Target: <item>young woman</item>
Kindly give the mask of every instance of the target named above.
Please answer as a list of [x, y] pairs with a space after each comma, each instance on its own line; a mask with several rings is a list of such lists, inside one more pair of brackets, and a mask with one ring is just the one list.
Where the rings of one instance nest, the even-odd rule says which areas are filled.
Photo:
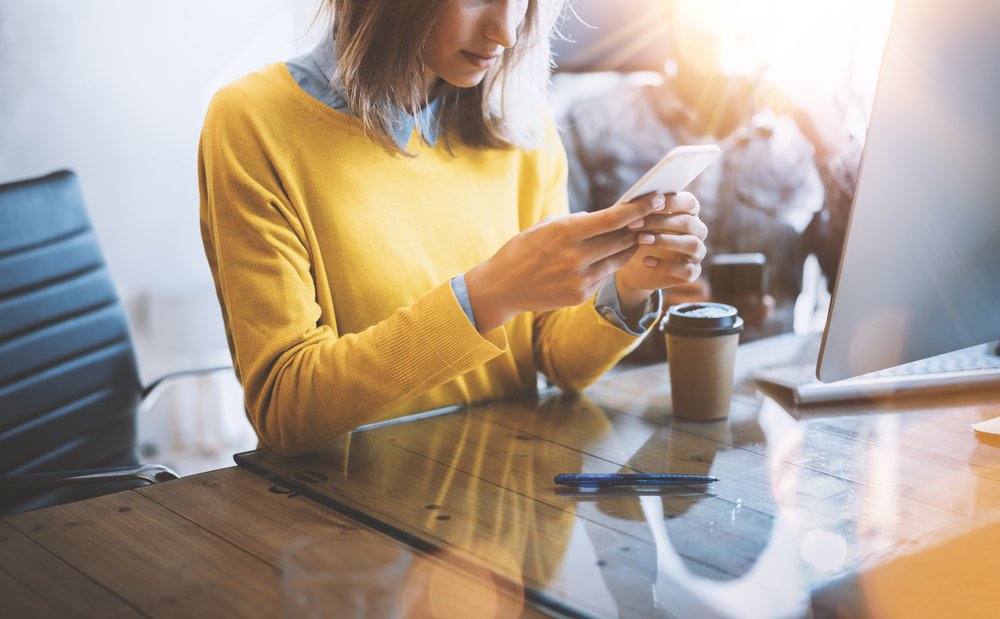
[[329, 0], [333, 20], [329, 35], [311, 54], [266, 67], [221, 89], [210, 104], [199, 148], [202, 235], [222, 308], [236, 373], [244, 388], [247, 413], [262, 443], [287, 456], [315, 448], [363, 424], [445, 406], [498, 398], [534, 389], [538, 370], [564, 389], [579, 390], [593, 382], [632, 347], [657, 316], [660, 289], [693, 280], [699, 274], [706, 232], [691, 194], [652, 195], [596, 213], [567, 216], [565, 153], [544, 109], [550, 62], [549, 37], [562, 0]]

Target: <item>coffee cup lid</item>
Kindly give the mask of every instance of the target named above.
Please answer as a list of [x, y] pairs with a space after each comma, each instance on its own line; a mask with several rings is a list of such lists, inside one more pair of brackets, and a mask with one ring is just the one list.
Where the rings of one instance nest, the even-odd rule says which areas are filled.
[[679, 336], [698, 337], [711, 337], [727, 335], [738, 333], [743, 330], [743, 319], [737, 315], [736, 308], [722, 303], [686, 303], [670, 307], [665, 318], [661, 323], [661, 330], [666, 333]]

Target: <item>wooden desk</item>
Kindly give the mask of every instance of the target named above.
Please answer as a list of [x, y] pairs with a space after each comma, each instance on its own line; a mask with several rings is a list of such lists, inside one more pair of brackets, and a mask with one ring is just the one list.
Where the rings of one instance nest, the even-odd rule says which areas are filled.
[[[456, 551], [467, 568], [480, 563], [595, 617], [676, 617], [879, 616], [895, 617], [994, 616], [1000, 605], [1000, 447], [977, 440], [969, 424], [1000, 415], [1000, 391], [799, 410], [761, 393], [745, 378], [751, 369], [808, 357], [816, 342], [786, 336], [741, 347], [730, 420], [710, 423], [672, 422], [664, 365], [609, 376], [582, 395], [556, 393], [474, 407], [443, 416], [352, 435], [299, 459], [263, 458], [290, 478], [309, 470], [299, 485], [364, 513], [376, 526], [404, 534], [426, 551], [415, 558], [438, 566]], [[243, 470], [232, 468], [101, 498], [0, 519], [0, 616], [274, 617], [281, 614], [278, 552], [298, 536], [336, 533], [385, 539], [378, 533], [301, 495]], [[634, 491], [591, 494], [557, 491], [551, 480], [556, 473], [624, 471], [714, 474], [723, 480], [706, 490], [684, 489], [637, 497]], [[465, 617], [481, 596], [452, 612]], [[523, 616], [542, 616], [528, 605]]]

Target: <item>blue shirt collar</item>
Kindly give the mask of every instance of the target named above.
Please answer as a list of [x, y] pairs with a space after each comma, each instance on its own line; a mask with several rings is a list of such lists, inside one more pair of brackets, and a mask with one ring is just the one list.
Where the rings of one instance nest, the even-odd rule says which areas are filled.
[[[393, 127], [393, 135], [396, 142], [404, 151], [414, 130], [418, 126], [424, 139], [433, 148], [440, 134], [440, 127], [437, 116], [439, 106], [436, 98], [416, 115], [408, 114], [400, 110], [396, 110], [397, 117]], [[312, 57], [320, 69], [333, 90], [337, 100], [344, 102], [343, 109], [335, 107], [340, 111], [350, 114], [346, 104], [347, 99], [345, 90], [339, 81], [334, 81], [335, 72], [337, 65], [337, 52], [333, 36], [327, 36], [312, 52]]]

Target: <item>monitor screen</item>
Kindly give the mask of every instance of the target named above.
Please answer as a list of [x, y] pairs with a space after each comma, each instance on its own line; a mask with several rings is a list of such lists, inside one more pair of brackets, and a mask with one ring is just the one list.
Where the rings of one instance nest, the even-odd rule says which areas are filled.
[[1000, 35], [1000, 3], [990, 0], [897, 0], [880, 74], [846, 240], [817, 368], [817, 377], [825, 383], [1000, 339]]

